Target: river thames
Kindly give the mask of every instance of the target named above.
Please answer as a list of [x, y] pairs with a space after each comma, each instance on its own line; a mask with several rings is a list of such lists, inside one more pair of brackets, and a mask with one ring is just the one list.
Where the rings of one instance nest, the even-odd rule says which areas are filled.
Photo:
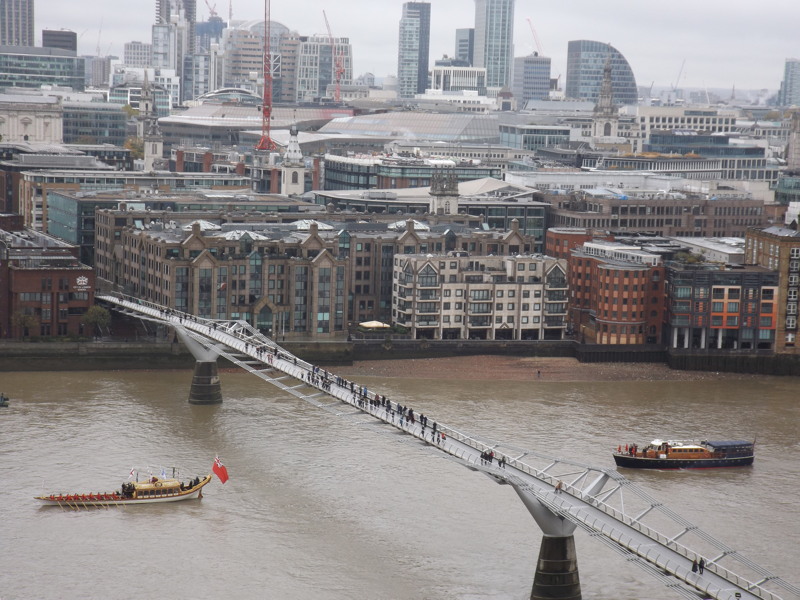
[[[296, 399], [243, 372], [222, 373], [224, 404], [206, 407], [187, 404], [190, 371], [139, 371], [135, 372], [0, 373], [0, 391], [12, 397], [10, 408], [0, 408], [2, 451], [0, 600], [159, 597], [203, 599], [416, 600], [528, 600], [542, 534], [514, 492], [399, 434], [352, 417], [339, 417]], [[654, 438], [757, 438], [756, 459], [752, 468], [665, 472], [624, 470], [625, 475], [675, 511], [766, 568], [797, 585], [800, 550], [800, 408], [797, 378], [731, 376], [699, 381], [571, 381], [468, 379], [454, 377], [416, 378], [412, 369], [397, 377], [359, 375], [358, 368], [348, 367], [343, 374], [431, 418], [471, 434], [599, 466], [614, 467], [610, 451], [620, 443], [647, 442]], [[200, 501], [73, 511], [39, 506], [32, 498], [42, 492], [111, 491], [125, 482], [131, 468], [181, 467], [186, 476], [209, 473], [215, 454], [227, 465], [231, 480], [223, 486], [215, 478]], [[579, 529], [575, 536], [584, 599], [633, 600], [680, 597]]]

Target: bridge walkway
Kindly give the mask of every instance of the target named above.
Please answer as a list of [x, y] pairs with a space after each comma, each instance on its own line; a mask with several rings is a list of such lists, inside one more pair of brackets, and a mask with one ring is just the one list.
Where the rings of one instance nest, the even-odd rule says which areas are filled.
[[[315, 406], [339, 415], [364, 414], [411, 437], [471, 469], [485, 474], [500, 484], [509, 484], [547, 508], [554, 514], [576, 525], [657, 578], [676, 593], [693, 600], [701, 593], [704, 597], [725, 600], [753, 599], [776, 600], [800, 600], [800, 589], [763, 568], [669, 509], [616, 471], [529, 451], [464, 433], [458, 429], [415, 415], [409, 419], [407, 409], [376, 393], [296, 357], [243, 321], [217, 321], [195, 317], [134, 299], [103, 296], [98, 298], [136, 316], [181, 328], [195, 340], [237, 365], [284, 391]], [[692, 572], [692, 562], [704, 558], [706, 566], [703, 575]], [[343, 405], [355, 410], [345, 412]]]

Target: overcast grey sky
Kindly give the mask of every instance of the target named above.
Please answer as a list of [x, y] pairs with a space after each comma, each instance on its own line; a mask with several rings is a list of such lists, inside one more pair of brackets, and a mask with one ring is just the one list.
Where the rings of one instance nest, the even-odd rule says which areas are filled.
[[[756, 2], [721, 0], [671, 0], [663, 3], [638, 0], [565, 0], [555, 1], [516, 0], [514, 45], [516, 57], [537, 49], [527, 19], [532, 20], [545, 55], [552, 57], [552, 76], [565, 75], [568, 40], [588, 39], [610, 43], [628, 59], [640, 86], [668, 87], [678, 83], [680, 87], [778, 90], [786, 58], [800, 57], [800, 0], [763, 0]], [[372, 71], [379, 78], [396, 72], [398, 27], [403, 0], [271, 0], [271, 18], [302, 34], [326, 33], [322, 9], [326, 11], [335, 36], [349, 37], [354, 49], [354, 75]], [[130, 40], [149, 41], [155, 0], [36, 0], [36, 37], [39, 44], [43, 28], [70, 28], [79, 34], [79, 53], [94, 54], [99, 44], [102, 52], [122, 56], [123, 44]], [[454, 29], [474, 25], [474, 0], [432, 0], [431, 61], [454, 51]], [[263, 18], [263, 0], [232, 0], [234, 20]], [[226, 19], [230, 0], [207, 0]], [[198, 0], [198, 20], [204, 20], [209, 13], [205, 0]]]

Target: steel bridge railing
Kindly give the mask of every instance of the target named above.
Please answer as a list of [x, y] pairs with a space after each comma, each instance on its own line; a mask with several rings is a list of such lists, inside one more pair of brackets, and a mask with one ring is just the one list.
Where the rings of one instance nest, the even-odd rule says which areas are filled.
[[[668, 508], [614, 470], [562, 459], [538, 452], [522, 451], [513, 455], [500, 449], [511, 447], [479, 438], [438, 422], [437, 429], [445, 438], [441, 442], [418, 424], [395, 424], [395, 414], [384, 406], [374, 406], [367, 401], [360, 405], [352, 391], [334, 383], [326, 391], [306, 380], [314, 365], [294, 356], [245, 321], [223, 321], [193, 316], [143, 300], [124, 296], [97, 296], [101, 300], [131, 310], [140, 317], [183, 327], [191, 337], [233, 363], [294, 396], [329, 411], [333, 406], [316, 400], [321, 395], [331, 396], [444, 452], [475, 470], [481, 470], [498, 480], [516, 485], [535, 497], [552, 511], [566, 518], [619, 551], [645, 561], [641, 566], [659, 577], [665, 572], [716, 598], [724, 597], [728, 588], [704, 585], [693, 577], [686, 561], [706, 559], [705, 569], [753, 597], [768, 600], [785, 600], [762, 585], [768, 583], [800, 598], [800, 590], [736, 551]], [[557, 482], [572, 475], [572, 480], [562, 484], [562, 490], [577, 501], [610, 517], [612, 523], [601, 520], [589, 511], [555, 502], [553, 493], [534, 488], [524, 475], [554, 488]], [[656, 512], [683, 529], [671, 536], [641, 521]], [[704, 555], [677, 541], [689, 533], [710, 545], [716, 553], [715, 557]], [[718, 563], [724, 559], [745, 566], [762, 579], [755, 582]], [[625, 490], [644, 503], [636, 515], [625, 513], [624, 494]], [[623, 524], [656, 543], [644, 545], [612, 524]], [[611, 487], [604, 483], [600, 491], [592, 494], [583, 490], [594, 482], [589, 478], [593, 474], [606, 478]], [[481, 458], [481, 453], [494, 451], [495, 460], [504, 460], [505, 468], [490, 466]], [[288, 377], [301, 381], [300, 385], [288, 386], [280, 380]], [[541, 460], [544, 466], [538, 469], [522, 458]], [[616, 508], [608, 500], [620, 496], [620, 505]], [[299, 390], [310, 386], [316, 393], [307, 395]], [[267, 374], [274, 371], [285, 373], [282, 377], [271, 377]], [[672, 563], [674, 553], [687, 560]], [[570, 468], [567, 472], [550, 473], [556, 468]], [[232, 349], [236, 354], [226, 351], [220, 344]]]

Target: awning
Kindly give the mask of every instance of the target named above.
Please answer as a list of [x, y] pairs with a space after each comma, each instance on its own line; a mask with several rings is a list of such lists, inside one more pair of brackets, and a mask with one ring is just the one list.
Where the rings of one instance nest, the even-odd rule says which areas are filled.
[[359, 326], [366, 328], [389, 328], [391, 325], [378, 321], [368, 321], [359, 323]]

